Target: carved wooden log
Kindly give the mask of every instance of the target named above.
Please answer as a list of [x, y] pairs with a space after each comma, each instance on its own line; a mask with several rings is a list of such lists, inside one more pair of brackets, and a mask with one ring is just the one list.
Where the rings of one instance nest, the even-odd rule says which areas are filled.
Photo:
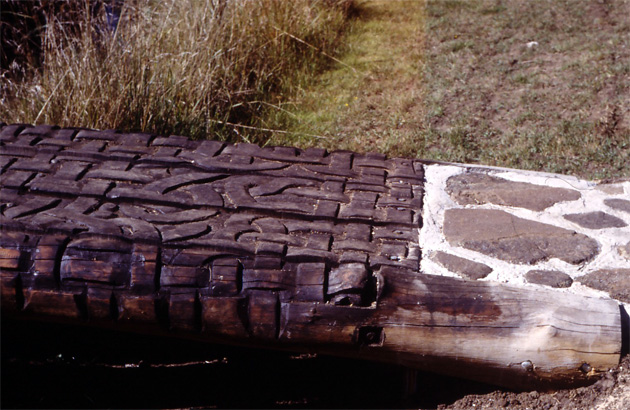
[[215, 141], [191, 141], [185, 138], [39, 126], [3, 125], [1, 129], [0, 260], [3, 315], [59, 319], [139, 331], [161, 330], [208, 340], [265, 347], [312, 351], [391, 362], [516, 388], [581, 385], [619, 362], [622, 340], [619, 304], [609, 300], [426, 275], [420, 271], [421, 250], [417, 244], [423, 197], [423, 161], [387, 158], [381, 155], [279, 147], [263, 148], [247, 144], [231, 145]]

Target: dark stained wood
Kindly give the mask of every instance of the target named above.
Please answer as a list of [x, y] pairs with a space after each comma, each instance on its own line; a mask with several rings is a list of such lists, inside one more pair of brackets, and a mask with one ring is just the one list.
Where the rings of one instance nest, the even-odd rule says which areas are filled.
[[12, 249], [0, 248], [0, 268], [7, 269], [13, 269], [17, 270], [19, 267], [19, 262], [21, 255], [21, 251], [18, 249]]

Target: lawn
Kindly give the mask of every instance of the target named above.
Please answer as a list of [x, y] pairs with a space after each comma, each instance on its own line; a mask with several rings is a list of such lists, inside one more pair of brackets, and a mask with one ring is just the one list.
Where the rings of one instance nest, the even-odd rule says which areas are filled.
[[630, 19], [630, 2], [618, 0], [604, 2], [560, 1], [434, 0], [424, 1], [362, 1], [347, 37], [347, 51], [341, 58], [345, 64], [323, 74], [311, 86], [296, 97], [297, 129], [308, 130], [328, 138], [310, 143], [361, 151], [372, 150], [401, 155], [447, 161], [476, 163], [571, 174], [594, 179], [630, 176]]

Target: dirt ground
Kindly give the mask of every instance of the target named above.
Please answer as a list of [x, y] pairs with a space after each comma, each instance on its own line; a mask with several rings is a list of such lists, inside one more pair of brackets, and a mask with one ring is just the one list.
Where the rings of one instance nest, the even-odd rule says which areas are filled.
[[630, 356], [626, 356], [616, 369], [612, 369], [593, 385], [575, 389], [543, 393], [533, 392], [516, 393], [497, 390], [491, 393], [480, 395], [473, 394], [464, 397], [449, 405], [439, 405], [438, 409], [500, 409], [504, 408], [517, 409], [543, 409], [547, 410], [572, 409], [624, 410], [630, 408]]

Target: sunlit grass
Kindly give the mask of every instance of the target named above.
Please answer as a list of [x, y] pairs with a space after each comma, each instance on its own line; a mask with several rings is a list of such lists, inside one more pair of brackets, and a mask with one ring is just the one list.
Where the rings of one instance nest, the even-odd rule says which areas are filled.
[[625, 17], [630, 11], [629, 3], [615, 0], [606, 3], [565, 1], [517, 1], [498, 3], [492, 0], [455, 1], [429, 0], [427, 4], [427, 46], [425, 78], [427, 114], [423, 132], [426, 144], [419, 156], [450, 161], [461, 161], [572, 174], [592, 178], [602, 178], [630, 175], [630, 21]]
[[296, 95], [291, 97], [293, 117], [287, 117], [287, 128], [297, 132], [309, 132], [324, 136], [326, 139], [301, 138], [299, 134], [293, 137], [292, 143], [358, 151], [377, 151], [392, 155], [415, 156], [421, 142], [419, 138], [424, 107], [422, 94], [423, 90], [422, 59], [424, 47], [424, 3], [420, 1], [396, 1], [381, 0], [357, 2], [357, 10], [347, 29], [345, 53], [340, 57], [344, 64], [336, 64], [334, 68], [323, 73]]
[[[285, 102], [291, 115], [284, 116], [282, 126], [294, 131], [310, 132], [327, 137], [323, 140], [305, 136], [277, 136], [272, 142], [280, 144], [315, 145], [360, 151], [379, 151], [389, 154], [457, 162], [467, 162], [572, 174], [592, 178], [630, 175], [630, 99], [630, 65], [630, 23], [619, 17], [627, 3], [616, 1], [603, 5], [566, 1], [551, 3], [543, 1], [497, 3], [491, 0], [452, 1], [448, 0], [410, 1], [400, 0], [358, 2], [358, 12], [348, 29], [346, 52], [340, 56], [345, 64], [323, 73], [300, 93]], [[609, 7], [609, 13], [594, 17], [595, 7]], [[608, 24], [602, 18], [617, 19]]]

